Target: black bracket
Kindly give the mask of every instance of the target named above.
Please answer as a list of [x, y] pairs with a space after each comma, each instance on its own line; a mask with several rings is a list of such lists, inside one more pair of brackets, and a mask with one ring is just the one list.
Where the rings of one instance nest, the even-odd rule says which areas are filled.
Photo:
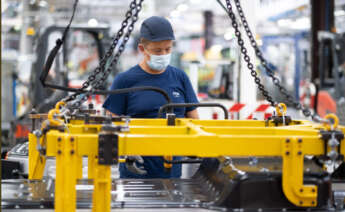
[[273, 116], [269, 117], [266, 121], [266, 126], [268, 126], [268, 123], [271, 119], [272, 121], [275, 125], [276, 126], [280, 125], [278, 124], [284, 124], [285, 122], [285, 125], [289, 125], [292, 121], [292, 120], [290, 116]]
[[114, 133], [100, 133], [98, 136], [98, 164], [107, 165], [113, 165], [118, 163], [118, 135]]
[[224, 113], [224, 118], [227, 119], [229, 118], [229, 114], [228, 111], [224, 105], [217, 103], [169, 103], [160, 107], [159, 111], [158, 112], [158, 118], [161, 118], [163, 114], [163, 112], [167, 111], [167, 113], [173, 113], [173, 109], [175, 108], [179, 108], [196, 107], [218, 107], [222, 109]]
[[339, 158], [337, 159], [343, 159], [344, 157], [345, 156], [340, 154], [341, 146], [341, 142], [344, 138], [344, 133], [343, 135], [342, 131], [332, 130], [328, 131], [324, 130], [320, 130], [320, 133], [324, 142], [324, 154], [322, 158], [323, 159], [328, 159], [327, 153], [328, 141], [328, 140], [332, 138], [332, 134], [334, 134], [334, 138], [339, 141], [338, 151], [339, 155]]

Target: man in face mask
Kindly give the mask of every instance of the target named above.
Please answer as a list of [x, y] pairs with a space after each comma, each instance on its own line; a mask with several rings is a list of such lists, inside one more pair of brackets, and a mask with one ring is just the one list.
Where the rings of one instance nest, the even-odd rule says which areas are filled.
[[[169, 65], [172, 51], [173, 41], [175, 39], [172, 27], [168, 20], [162, 17], [153, 16], [147, 19], [142, 23], [140, 31], [140, 42], [138, 47], [143, 56], [142, 61], [137, 65], [124, 72], [117, 75], [110, 89], [117, 89], [144, 86], [152, 86], [161, 88], [167, 92], [173, 103], [197, 103], [198, 101], [189, 79], [184, 71]], [[133, 118], [157, 118], [159, 108], [163, 105], [167, 103], [165, 98], [159, 93], [151, 91], [139, 91], [125, 94], [111, 95], [106, 99], [103, 107], [114, 114], [119, 115], [127, 115]], [[174, 164], [170, 172], [165, 172], [163, 164], [163, 157], [144, 157], [136, 161], [142, 162], [138, 166], [142, 165], [144, 170], [143, 174], [134, 173], [128, 169], [124, 164], [120, 164], [120, 178], [179, 178], [181, 175], [181, 164]], [[179, 119], [184, 117], [198, 119], [198, 114], [195, 107], [189, 108], [177, 108], [173, 111]]]

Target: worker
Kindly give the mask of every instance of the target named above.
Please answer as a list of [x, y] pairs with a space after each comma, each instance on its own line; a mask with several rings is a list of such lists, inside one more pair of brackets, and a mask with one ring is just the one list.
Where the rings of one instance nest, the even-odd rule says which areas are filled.
[[[111, 86], [111, 90], [134, 87], [145, 86], [152, 86], [161, 88], [167, 92], [173, 103], [199, 103], [190, 81], [188, 77], [184, 71], [169, 65], [171, 57], [173, 42], [175, 38], [172, 26], [168, 20], [162, 17], [152, 16], [143, 22], [140, 29], [140, 39], [138, 47], [143, 56], [141, 62], [128, 70], [116, 76]], [[135, 118], [157, 118], [159, 108], [167, 102], [162, 94], [152, 91], [139, 91], [130, 93], [112, 95], [108, 96], [103, 105], [105, 109], [116, 115], [126, 115]], [[120, 163], [120, 178], [179, 178], [181, 175], [181, 164], [174, 164], [170, 172], [165, 171], [163, 163], [163, 157], [142, 157], [138, 156], [136, 164], [140, 166], [145, 170], [146, 174], [137, 174], [129, 171], [125, 164]], [[186, 108], [177, 108], [173, 111], [178, 119], [184, 117], [198, 119], [198, 113], [196, 107], [190, 107]], [[179, 157], [174, 157], [175, 161]]]

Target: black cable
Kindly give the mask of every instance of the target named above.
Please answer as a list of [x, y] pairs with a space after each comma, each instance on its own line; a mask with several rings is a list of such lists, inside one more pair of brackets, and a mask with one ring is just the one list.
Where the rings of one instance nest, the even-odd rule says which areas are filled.
[[160, 88], [151, 86], [145, 86], [128, 88], [112, 90], [83, 90], [74, 88], [58, 86], [59, 85], [47, 84], [46, 83], [47, 87], [70, 92], [74, 92], [79, 94], [86, 93], [97, 95], [105, 95], [120, 94], [133, 92], [137, 91], [141, 91], [148, 90], [157, 92], [162, 94], [169, 104], [171, 103], [171, 100], [167, 93], [167, 92]]
[[[128, 88], [113, 90], [93, 90], [89, 92], [92, 94], [106, 95], [117, 94], [129, 93], [131, 92], [147, 90], [154, 91], [159, 93], [162, 94], [169, 104], [171, 103], [171, 100], [167, 93], [167, 92], [160, 88], [151, 86], [144, 86], [140, 87], [136, 87]], [[84, 93], [88, 92], [89, 91], [83, 92], [85, 91], [81, 91]]]
[[227, 12], [227, 8], [225, 6], [220, 0], [216, 0], [221, 7]]
[[56, 89], [60, 89], [62, 87], [50, 84], [46, 84], [46, 79], [49, 73], [49, 71], [51, 67], [56, 56], [65, 40], [68, 32], [70, 28], [72, 22], [74, 18], [74, 17], [78, 2], [78, 0], [75, 0], [73, 7], [73, 11], [70, 20], [63, 33], [63, 35], [61, 39], [60, 38], [56, 40], [56, 44], [55, 46], [50, 52], [48, 56], [44, 67], [39, 78], [43, 86], [44, 87], [48, 87]]

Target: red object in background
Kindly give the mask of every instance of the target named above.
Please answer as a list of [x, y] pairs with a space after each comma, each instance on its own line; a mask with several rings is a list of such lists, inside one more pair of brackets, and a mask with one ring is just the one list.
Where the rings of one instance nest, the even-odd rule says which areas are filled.
[[29, 133], [29, 130], [27, 126], [19, 124], [18, 125], [17, 123], [15, 132], [15, 136], [16, 140], [18, 138], [27, 138]]
[[213, 120], [217, 120], [218, 118], [218, 113], [217, 112], [213, 112], [212, 117]]
[[[247, 117], [247, 119], [251, 119], [253, 118], [253, 114], [257, 112], [261, 112], [264, 113], [270, 106], [270, 104], [262, 104], [258, 106], [256, 110]], [[273, 114], [267, 113], [265, 113], [264, 116], [265, 119], [271, 116]]]
[[235, 117], [234, 118], [234, 113], [239, 113], [241, 109], [245, 106], [245, 104], [237, 103], [236, 103], [229, 109], [230, 115], [232, 117], [229, 117], [233, 120]]
[[229, 110], [229, 112], [239, 112], [245, 105], [246, 104], [237, 103], [233, 105]]
[[197, 95], [198, 99], [202, 99], [200, 100], [204, 99], [207, 99], [208, 98], [208, 94], [204, 93], [198, 93]]
[[[329, 113], [336, 113], [337, 109], [337, 107], [336, 103], [332, 97], [330, 96], [328, 92], [324, 91], [320, 91], [319, 93], [318, 91], [318, 98], [317, 113], [322, 117]], [[312, 105], [311, 105], [313, 108], [314, 104], [314, 98], [312, 98]]]

